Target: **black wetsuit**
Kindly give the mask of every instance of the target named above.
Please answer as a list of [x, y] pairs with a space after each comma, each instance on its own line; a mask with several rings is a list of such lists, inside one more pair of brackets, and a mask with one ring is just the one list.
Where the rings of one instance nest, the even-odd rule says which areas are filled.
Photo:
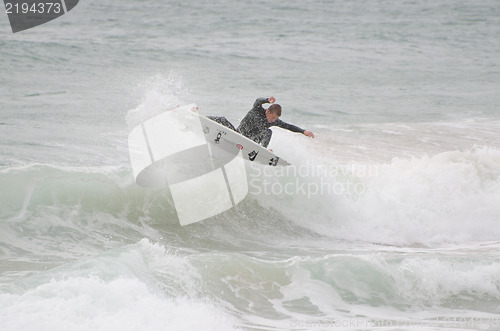
[[303, 133], [305, 130], [297, 126], [285, 122], [279, 119], [271, 123], [267, 119], [265, 114], [266, 110], [261, 106], [265, 103], [269, 103], [268, 98], [258, 98], [254, 103], [253, 107], [243, 119], [237, 129], [238, 132], [262, 145], [262, 146], [267, 147], [270, 141], [273, 132], [269, 128], [272, 126], [277, 126], [294, 132]]
[[268, 122], [265, 114], [266, 110], [261, 106], [265, 103], [269, 103], [269, 100], [265, 98], [258, 98], [254, 103], [253, 107], [246, 115], [241, 122], [237, 129], [224, 117], [207, 116], [208, 118], [234, 130], [260, 144], [264, 147], [267, 147], [271, 139], [272, 132], [269, 128], [272, 126], [277, 126], [294, 132], [303, 133], [305, 130], [291, 124], [289, 124], [279, 119], [272, 123]]

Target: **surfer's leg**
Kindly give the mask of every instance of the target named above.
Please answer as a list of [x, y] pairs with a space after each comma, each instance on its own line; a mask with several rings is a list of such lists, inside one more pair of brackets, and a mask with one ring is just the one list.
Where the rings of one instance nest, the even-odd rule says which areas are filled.
[[247, 137], [257, 143], [262, 145], [263, 147], [267, 147], [271, 139], [272, 134], [272, 130], [270, 129], [266, 129], [257, 134], [258, 135]]
[[236, 131], [235, 127], [224, 117], [212, 116], [208, 116], [208, 118], [216, 122], [233, 130], [234, 131]]
[[258, 136], [249, 137], [249, 139], [250, 139], [257, 143], [258, 144], [260, 144], [260, 142], [262, 138], [262, 136], [260, 135], [256, 135]]
[[272, 130], [270, 129], [265, 129], [261, 134], [261, 138], [260, 142], [262, 146], [267, 148], [268, 144], [269, 145], [272, 135]]

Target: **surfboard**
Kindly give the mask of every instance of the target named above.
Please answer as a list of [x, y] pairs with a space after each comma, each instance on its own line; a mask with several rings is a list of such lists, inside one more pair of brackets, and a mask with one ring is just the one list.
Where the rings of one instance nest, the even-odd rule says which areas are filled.
[[244, 158], [250, 162], [254, 162], [260, 164], [270, 166], [289, 166], [291, 164], [271, 151], [237, 132], [214, 121], [198, 113], [198, 107], [194, 104], [187, 107], [182, 107], [184, 111], [188, 111], [198, 115], [207, 142], [216, 148], [220, 148], [230, 153], [233, 153], [241, 151]]

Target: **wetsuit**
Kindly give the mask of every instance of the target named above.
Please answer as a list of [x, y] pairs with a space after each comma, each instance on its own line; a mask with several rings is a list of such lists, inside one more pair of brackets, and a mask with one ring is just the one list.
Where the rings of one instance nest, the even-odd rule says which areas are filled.
[[289, 130], [293, 132], [304, 133], [305, 130], [291, 124], [289, 124], [279, 119], [272, 123], [268, 122], [265, 114], [266, 110], [261, 106], [265, 103], [269, 103], [268, 98], [258, 98], [254, 103], [253, 107], [246, 115], [241, 122], [237, 129], [238, 132], [260, 144], [264, 147], [267, 147], [271, 139], [272, 132], [269, 128], [272, 126], [277, 126]]

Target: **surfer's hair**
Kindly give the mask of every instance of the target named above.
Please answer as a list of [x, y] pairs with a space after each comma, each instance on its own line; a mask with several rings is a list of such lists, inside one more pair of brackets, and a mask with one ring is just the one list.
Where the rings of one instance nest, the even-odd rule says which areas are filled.
[[273, 104], [267, 109], [271, 112], [270, 113], [276, 114], [277, 116], [281, 116], [281, 106], [278, 104]]

